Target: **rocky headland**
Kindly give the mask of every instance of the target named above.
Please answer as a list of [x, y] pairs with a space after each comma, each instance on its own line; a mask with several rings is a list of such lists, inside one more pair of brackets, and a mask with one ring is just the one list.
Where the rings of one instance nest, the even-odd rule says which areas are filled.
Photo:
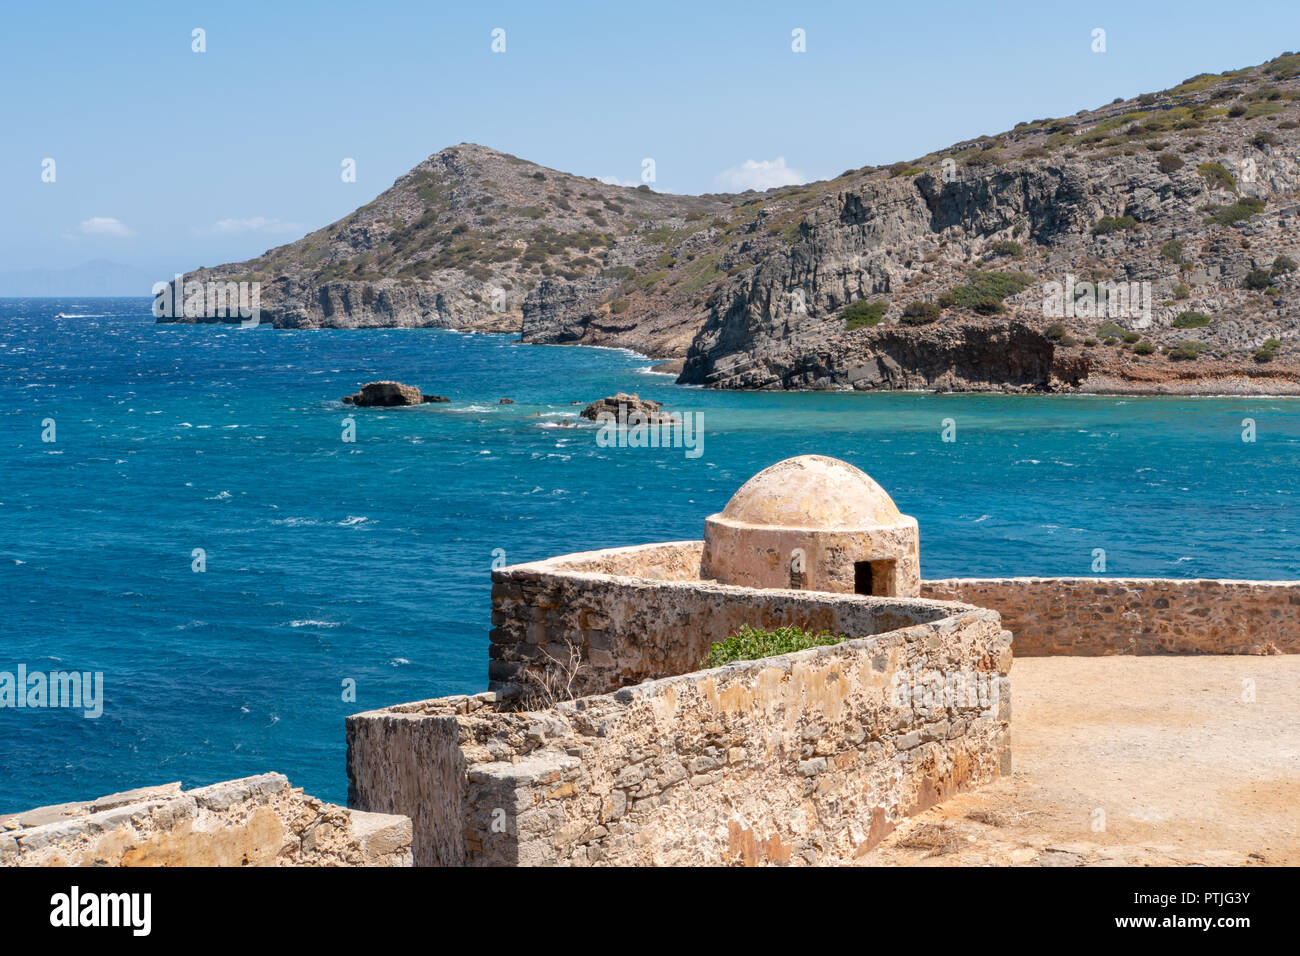
[[[1065, 117], [1040, 119], [893, 165], [848, 170], [833, 180], [738, 195], [681, 196], [615, 186], [541, 167], [481, 146], [463, 144], [435, 153], [374, 200], [336, 223], [249, 261], [189, 273], [186, 282], [260, 281], [262, 321], [290, 328], [428, 326], [519, 334], [525, 342], [625, 346], [663, 361], [683, 382], [722, 388], [997, 390], [1172, 393], [1300, 393], [1300, 192], [1300, 54], [1287, 53], [1259, 66], [1191, 77], [1178, 85]], [[159, 321], [216, 321], [184, 316]]]

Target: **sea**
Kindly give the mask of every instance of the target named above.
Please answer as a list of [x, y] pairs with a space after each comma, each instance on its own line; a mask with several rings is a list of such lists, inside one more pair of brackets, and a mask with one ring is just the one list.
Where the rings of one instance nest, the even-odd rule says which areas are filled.
[[[842, 458], [869, 472], [920, 525], [923, 576], [1081, 575], [1296, 579], [1300, 514], [1300, 399], [1263, 397], [1131, 397], [829, 392], [725, 392], [678, 386], [644, 357], [623, 350], [519, 344], [517, 337], [434, 330], [303, 330], [155, 324], [148, 299], [0, 299], [0, 701], [4, 672], [102, 674], [99, 708], [0, 706], [0, 813], [173, 781], [193, 786], [274, 770], [323, 800], [346, 801], [344, 717], [388, 704], [486, 689], [491, 568], [586, 549], [703, 537], [703, 522], [759, 469], [790, 456], [814, 453]], [[663, 402], [699, 428], [696, 447], [633, 447], [612, 443], [577, 414], [586, 403], [621, 390]], [[352, 408], [340, 398], [379, 378], [399, 380], [452, 401], [399, 409]]]

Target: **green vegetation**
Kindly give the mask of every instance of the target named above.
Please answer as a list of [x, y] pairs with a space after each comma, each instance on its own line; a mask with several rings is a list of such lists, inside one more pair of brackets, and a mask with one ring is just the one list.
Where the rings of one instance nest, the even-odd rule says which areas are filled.
[[716, 667], [735, 662], [752, 660], [799, 651], [815, 647], [837, 644], [849, 639], [843, 635], [836, 637], [825, 631], [814, 633], [808, 632], [797, 626], [779, 627], [773, 630], [759, 629], [743, 624], [737, 632], [724, 641], [713, 643], [708, 654], [700, 663], [701, 668]]
[[666, 271], [656, 271], [639, 276], [636, 280], [637, 287], [648, 292], [659, 282], [666, 278], [668, 274]]
[[1001, 240], [996, 242], [990, 247], [992, 254], [1003, 256], [1016, 257], [1020, 257], [1024, 255], [1024, 251], [1022, 247], [1019, 243], [1012, 240]]
[[994, 147], [985, 149], [975, 149], [961, 155], [960, 162], [967, 166], [977, 166], [997, 165], [1003, 163], [1004, 159], [999, 149]]
[[1272, 102], [1256, 102], [1247, 109], [1245, 116], [1246, 119], [1251, 119], [1266, 116], [1274, 115], [1283, 111], [1284, 105], [1280, 103]]
[[891, 178], [904, 177], [910, 177], [924, 172], [924, 168], [905, 162], [891, 164], [887, 169]]
[[1228, 206], [1210, 208], [1210, 216], [1206, 219], [1207, 224], [1229, 226], [1236, 222], [1245, 220], [1262, 211], [1266, 204], [1265, 200], [1253, 197], [1246, 197]]
[[615, 278], [622, 282], [627, 282], [633, 280], [636, 275], [636, 270], [629, 266], [624, 265], [603, 269], [600, 276], [607, 278]]
[[1168, 357], [1174, 361], [1186, 361], [1198, 359], [1208, 348], [1207, 344], [1199, 341], [1191, 340], [1184, 340], [1174, 347], [1166, 350]]
[[1179, 282], [1174, 287], [1172, 291], [1175, 299], [1178, 300], [1186, 299], [1190, 294], [1191, 289], [1185, 282]]
[[1271, 268], [1271, 276], [1276, 277], [1294, 271], [1297, 267], [1296, 262], [1287, 256], [1279, 254], [1276, 258]]
[[1056, 323], [1047, 327], [1045, 331], [1045, 335], [1048, 339], [1061, 346], [1072, 346], [1077, 344], [1076, 340], [1069, 335], [1067, 330], [1062, 324]]
[[860, 300], [851, 304], [841, 312], [841, 317], [846, 321], [846, 330], [850, 331], [860, 328], [876, 326], [882, 320], [889, 304], [884, 301], [868, 302], [864, 300]]
[[1172, 327], [1182, 329], [1201, 328], [1209, 325], [1211, 321], [1210, 317], [1203, 313], [1195, 311], [1184, 311], [1175, 318], [1172, 323]]
[[904, 309], [900, 318], [901, 322], [908, 325], [920, 325], [935, 321], [940, 317], [942, 310], [937, 304], [914, 301], [907, 304]]
[[1024, 272], [972, 271], [968, 273], [966, 283], [947, 292], [940, 298], [939, 305], [971, 309], [981, 314], [993, 314], [1003, 310], [1003, 300], [1008, 296], [1021, 292], [1034, 282], [1034, 276]]
[[1242, 280], [1242, 286], [1248, 290], [1257, 291], [1262, 291], [1268, 289], [1272, 283], [1272, 276], [1270, 272], [1262, 269], [1251, 269]]
[[1274, 359], [1276, 351], [1281, 348], [1282, 343], [1277, 338], [1269, 338], [1254, 355], [1255, 361], [1262, 363], [1271, 361]]
[[1207, 162], [1200, 164], [1197, 168], [1198, 173], [1205, 178], [1210, 188], [1220, 188], [1237, 193], [1237, 185], [1234, 177], [1223, 165], [1217, 162]]
[[1131, 229], [1137, 226], [1138, 222], [1131, 214], [1119, 217], [1104, 217], [1093, 226], [1091, 231], [1093, 236], [1098, 236]]
[[1176, 264], [1181, 264], [1184, 260], [1184, 246], [1181, 240], [1177, 239], [1171, 239], [1161, 247], [1161, 255], [1166, 259]]
[[1133, 352], [1138, 355], [1148, 355], [1153, 354], [1156, 350], [1156, 346], [1149, 342], [1141, 341], [1133, 346]]
[[1117, 339], [1121, 338], [1126, 334], [1126, 330], [1111, 321], [1098, 326], [1096, 334], [1104, 339]]
[[1182, 168], [1185, 164], [1183, 160], [1175, 154], [1167, 152], [1158, 153], [1157, 159], [1157, 163], [1160, 170], [1167, 175], [1170, 175], [1174, 172]]
[[1122, 336], [1124, 342], [1131, 345], [1132, 344], [1139, 343], [1141, 337], [1138, 333], [1130, 331], [1125, 331]]
[[719, 266], [720, 253], [715, 252], [701, 257], [685, 268], [685, 276], [680, 285], [680, 291], [689, 294], [695, 293], [722, 276]]

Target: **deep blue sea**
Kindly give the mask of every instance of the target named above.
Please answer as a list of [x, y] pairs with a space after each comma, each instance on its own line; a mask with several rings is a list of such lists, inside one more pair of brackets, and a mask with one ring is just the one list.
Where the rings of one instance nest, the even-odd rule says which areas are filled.
[[[78, 710], [0, 709], [0, 813], [176, 779], [193, 786], [274, 769], [328, 801], [345, 801], [344, 716], [381, 705], [485, 688], [493, 553], [512, 563], [583, 549], [702, 536], [702, 524], [754, 471], [794, 454], [821, 453], [844, 458], [871, 473], [920, 524], [924, 575], [1088, 575], [1100, 547], [1110, 575], [1298, 579], [1300, 400], [817, 393], [724, 393], [678, 387], [641, 357], [614, 350], [518, 345], [508, 336], [464, 335], [440, 330], [310, 331], [155, 325], [144, 299], [0, 300], [0, 671], [96, 670], [104, 675], [103, 715], [89, 720]], [[560, 428], [585, 403], [622, 389], [701, 415], [704, 450], [599, 448], [594, 427]], [[398, 379], [454, 401], [408, 409], [350, 409], [339, 398], [381, 377]], [[342, 700], [346, 679], [356, 681], [356, 703]], [[355, 420], [355, 443], [341, 440], [348, 416]], [[953, 419], [956, 441], [942, 441], [944, 419]], [[1255, 420], [1256, 441], [1241, 440], [1247, 418]], [[194, 549], [203, 549], [206, 570], [194, 571]]]

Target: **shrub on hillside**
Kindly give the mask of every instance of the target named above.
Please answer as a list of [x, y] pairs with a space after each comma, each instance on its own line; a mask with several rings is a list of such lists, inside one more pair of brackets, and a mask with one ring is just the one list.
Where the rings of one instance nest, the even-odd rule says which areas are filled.
[[1262, 291], [1267, 289], [1271, 286], [1272, 278], [1270, 272], [1260, 269], [1251, 269], [1242, 280], [1242, 286], [1247, 289], [1254, 291]]
[[973, 270], [967, 274], [967, 282], [940, 297], [939, 304], [945, 307], [949, 305], [965, 308], [987, 315], [1002, 311], [1005, 297], [1021, 292], [1034, 282], [1034, 276], [1023, 272], [985, 272]]
[[1185, 164], [1181, 158], [1174, 154], [1167, 152], [1162, 152], [1157, 157], [1158, 168], [1167, 175], [1171, 175], [1174, 172], [1182, 168]]
[[1225, 189], [1233, 192], [1237, 192], [1237, 185], [1234, 176], [1219, 162], [1207, 162], [1199, 165], [1196, 170], [1207, 180], [1208, 186], [1213, 189], [1218, 188]]
[[1092, 227], [1092, 235], [1098, 236], [1131, 229], [1138, 224], [1137, 220], [1131, 215], [1116, 217], [1104, 217]]
[[1174, 361], [1186, 361], [1198, 359], [1208, 347], [1205, 343], [1193, 340], [1186, 340], [1181, 342], [1176, 346], [1167, 350], [1168, 357]]
[[883, 301], [871, 302], [860, 300], [851, 304], [841, 312], [841, 317], [846, 321], [846, 330], [851, 331], [858, 328], [873, 327], [881, 322], [889, 304]]
[[1211, 208], [1207, 224], [1221, 225], [1228, 226], [1257, 214], [1265, 208], [1265, 200], [1254, 197], [1246, 197], [1228, 206]]
[[920, 325], [929, 323], [938, 319], [942, 313], [941, 307], [935, 304], [917, 301], [913, 301], [906, 305], [900, 318], [901, 322], [908, 325]]
[[1181, 329], [1200, 328], [1210, 325], [1211, 319], [1208, 315], [1195, 311], [1184, 311], [1175, 318], [1172, 323], [1172, 327]]

